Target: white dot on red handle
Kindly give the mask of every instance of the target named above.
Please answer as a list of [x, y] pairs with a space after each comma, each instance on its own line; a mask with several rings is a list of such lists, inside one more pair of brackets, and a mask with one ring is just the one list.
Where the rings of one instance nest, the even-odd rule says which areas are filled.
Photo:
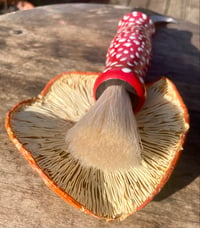
[[139, 79], [142, 84], [144, 84], [144, 79], [143, 78], [139, 76]]
[[122, 62], [127, 60], [127, 57], [123, 57], [125, 58], [121, 58], [120, 61]]
[[127, 66], [128, 65], [132, 67], [135, 65], [129, 62], [127, 62]]
[[136, 40], [132, 41], [137, 45], [140, 45], [140, 42]]
[[116, 44], [114, 45], [116, 49], [117, 48], [121, 45], [119, 44]]
[[116, 60], [114, 63], [113, 61], [110, 65], [112, 66], [117, 64], [118, 62]]
[[133, 44], [130, 43], [124, 43], [123, 46], [129, 47]]
[[144, 56], [143, 55], [142, 57], [141, 57], [144, 62], [145, 60]]
[[138, 52], [135, 53], [135, 54], [138, 59], [140, 56]]
[[121, 64], [116, 64], [115, 67], [123, 67], [125, 65]]
[[138, 12], [132, 12], [133, 17], [134, 16], [137, 16], [138, 14]]
[[108, 72], [106, 71], [113, 69], [111, 67], [107, 67], [103, 72], [103, 73]]
[[123, 55], [121, 54], [117, 54], [116, 57], [117, 59], [121, 57]]
[[146, 14], [142, 14], [143, 19], [147, 19], [147, 15]]
[[123, 38], [119, 40], [119, 42], [123, 42], [127, 40], [124, 38]]
[[125, 73], [130, 73], [132, 70], [129, 68], [122, 68], [122, 71]]
[[129, 18], [130, 17], [125, 15], [123, 18], [124, 20], [128, 20]]

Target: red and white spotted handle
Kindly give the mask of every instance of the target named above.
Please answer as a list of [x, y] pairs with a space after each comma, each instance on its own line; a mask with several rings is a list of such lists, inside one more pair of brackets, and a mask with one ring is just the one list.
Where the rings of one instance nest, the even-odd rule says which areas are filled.
[[150, 59], [151, 55], [151, 39], [155, 29], [154, 25], [152, 21], [146, 14], [139, 12], [132, 12], [124, 16], [119, 22], [117, 32], [108, 49], [108, 52], [106, 58], [106, 65], [105, 70], [97, 79], [94, 85], [94, 93], [95, 99], [98, 99], [99, 97], [108, 86], [113, 85], [124, 85], [128, 91], [131, 97], [134, 111], [138, 111], [144, 103], [145, 97], [144, 78], [146, 74]]

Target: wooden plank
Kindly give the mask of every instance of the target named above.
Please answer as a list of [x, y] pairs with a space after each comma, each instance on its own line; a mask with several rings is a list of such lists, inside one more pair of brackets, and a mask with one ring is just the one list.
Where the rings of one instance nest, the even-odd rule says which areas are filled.
[[[109, 0], [108, 2], [109, 4], [122, 5], [128, 6], [129, 2], [129, 0]], [[101, 3], [102, 3], [102, 2], [101, 1]]]
[[184, 19], [186, 11], [187, 2], [189, 1], [185, 0], [169, 0], [168, 7], [167, 11], [166, 9], [166, 14], [169, 15], [174, 16], [172, 17], [180, 18]]
[[152, 10], [161, 14], [166, 14], [166, 10], [168, 1], [166, 0], [165, 1], [161, 0], [152, 0], [150, 1], [149, 2], [149, 3], [147, 7], [148, 9]]
[[127, 6], [134, 7], [140, 7], [152, 10], [156, 12], [174, 17], [181, 19], [187, 20], [193, 23], [200, 24], [200, 1], [198, 0], [140, 0], [142, 1], [134, 0], [123, 1], [121, 0], [110, 0], [109, 3], [114, 4], [129, 5]]
[[200, 1], [198, 0], [189, 0], [191, 1], [187, 1], [186, 12], [185, 17], [184, 19], [192, 22], [198, 24], [200, 24]]
[[135, 0], [129, 0], [128, 5], [128, 6], [133, 8], [138, 7], [147, 8], [147, 7], [149, 0], [139, 0], [141, 1]]

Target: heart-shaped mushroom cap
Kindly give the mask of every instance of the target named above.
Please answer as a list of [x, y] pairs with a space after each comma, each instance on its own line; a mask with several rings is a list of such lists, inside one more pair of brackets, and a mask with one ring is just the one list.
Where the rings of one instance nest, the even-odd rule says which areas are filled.
[[77, 208], [95, 216], [109, 220], [118, 218], [121, 220], [143, 207], [159, 192], [170, 176], [179, 157], [189, 124], [187, 109], [174, 84], [168, 79], [164, 77], [157, 81], [146, 86], [147, 92], [147, 99], [141, 110], [137, 113], [136, 118], [143, 146], [142, 159], [141, 165], [127, 170], [121, 170], [107, 171], [96, 169], [93, 167], [82, 167], [79, 162], [69, 153], [68, 148], [65, 142], [65, 136], [67, 132], [89, 109], [94, 104], [93, 93], [93, 86], [96, 79], [99, 74], [95, 73], [72, 72], [70, 73], [65, 73], [51, 80], [37, 98], [22, 102], [16, 105], [6, 116], [6, 128], [10, 138], [18, 149], [26, 158], [30, 164], [38, 173], [49, 187], [65, 200]]

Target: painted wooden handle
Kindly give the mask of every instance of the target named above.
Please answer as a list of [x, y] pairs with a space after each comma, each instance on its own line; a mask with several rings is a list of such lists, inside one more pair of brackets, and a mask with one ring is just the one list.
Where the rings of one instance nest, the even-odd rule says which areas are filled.
[[148, 67], [150, 59], [151, 53], [151, 39], [155, 29], [154, 25], [150, 18], [146, 14], [139, 12], [133, 12], [125, 15], [119, 22], [117, 32], [108, 49], [106, 60], [106, 65], [105, 70], [98, 78], [95, 83], [94, 88], [94, 95], [96, 99], [100, 96], [105, 89], [106, 88], [111, 85], [117, 85], [121, 84], [125, 86], [129, 92], [137, 96], [137, 101], [135, 98], [135, 103], [133, 106], [135, 110], [139, 110], [144, 102], [145, 97], [144, 80]]
[[117, 33], [112, 41], [107, 53], [106, 60], [106, 71], [115, 68], [129, 68], [123, 71], [128, 71], [132, 70], [136, 76], [137, 75], [143, 82], [143, 80], [148, 68], [151, 52], [151, 37], [155, 30], [154, 25], [150, 18], [146, 14], [139, 12], [135, 12], [125, 15], [120, 21], [118, 27]]

